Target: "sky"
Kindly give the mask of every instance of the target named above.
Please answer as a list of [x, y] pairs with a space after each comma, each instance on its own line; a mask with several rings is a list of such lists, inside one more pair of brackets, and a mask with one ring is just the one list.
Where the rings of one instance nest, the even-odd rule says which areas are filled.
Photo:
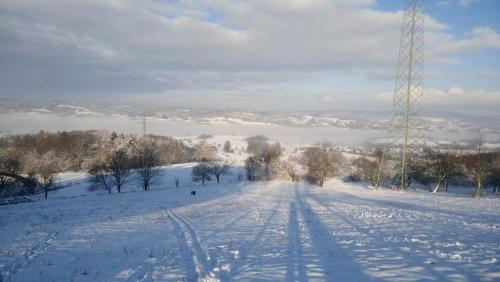
[[[358, 110], [382, 110], [391, 108], [404, 5], [403, 1], [385, 0], [218, 0], [173, 0], [163, 1], [93, 0], [77, 1], [1, 0], [0, 8], [0, 97], [42, 101], [129, 103], [187, 107], [226, 108], [293, 111], [349, 109]], [[424, 108], [433, 110], [480, 115], [484, 114], [500, 116], [500, 0], [436, 0], [425, 2], [425, 19]]]

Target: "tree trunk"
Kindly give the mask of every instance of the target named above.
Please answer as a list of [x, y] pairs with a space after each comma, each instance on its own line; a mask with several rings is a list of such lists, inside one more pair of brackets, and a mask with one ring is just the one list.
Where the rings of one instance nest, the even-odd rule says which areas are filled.
[[446, 192], [448, 192], [448, 188], [449, 182], [447, 181], [446, 180], [445, 187]]
[[216, 175], [217, 183], [218, 185], [220, 181], [220, 175], [218, 175], [217, 177]]
[[45, 197], [46, 200], [48, 197], [48, 187], [44, 187]]
[[441, 185], [442, 181], [443, 180], [439, 179], [435, 187], [432, 192], [433, 193], [439, 192], [438, 191]]
[[206, 184], [205, 183], [205, 177], [203, 175], [202, 180], [202, 185]]
[[482, 186], [481, 177], [480, 173], [478, 173], [477, 178], [477, 185], [475, 198], [476, 197], [478, 198], [482, 196]]
[[117, 187], [118, 193], [121, 193], [121, 184], [118, 184]]
[[108, 192], [108, 194], [111, 194], [111, 189], [108, 185], [105, 179], [102, 183], [104, 187]]

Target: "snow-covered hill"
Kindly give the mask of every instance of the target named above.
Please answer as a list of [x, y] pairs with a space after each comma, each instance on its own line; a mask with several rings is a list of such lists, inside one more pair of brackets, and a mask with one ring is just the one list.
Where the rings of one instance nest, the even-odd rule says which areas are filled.
[[[23, 204], [0, 206], [0, 281], [297, 281], [497, 281], [500, 277], [500, 222], [498, 218], [499, 199], [474, 199], [468, 196], [439, 193], [375, 191], [356, 185], [333, 180], [323, 188], [315, 187], [300, 183], [280, 182], [255, 183], [237, 182], [234, 174], [224, 178], [224, 183], [219, 185], [213, 183], [203, 186], [190, 182], [191, 164], [166, 167], [161, 180], [147, 193], [131, 182], [124, 193], [88, 192], [84, 175], [66, 175], [66, 187], [50, 194], [49, 199]], [[180, 189], [174, 186], [174, 177], [181, 177]], [[195, 196], [189, 195], [192, 189], [197, 191]]]

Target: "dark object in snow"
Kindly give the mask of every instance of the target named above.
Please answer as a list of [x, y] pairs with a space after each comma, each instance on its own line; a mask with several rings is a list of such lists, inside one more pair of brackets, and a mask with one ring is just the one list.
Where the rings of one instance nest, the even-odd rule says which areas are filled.
[[192, 190], [190, 194], [194, 196], [196, 195], [196, 191], [194, 190]]

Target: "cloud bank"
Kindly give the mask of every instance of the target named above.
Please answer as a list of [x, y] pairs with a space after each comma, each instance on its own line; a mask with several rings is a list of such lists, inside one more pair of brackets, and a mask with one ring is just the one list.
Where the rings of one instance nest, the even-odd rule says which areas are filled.
[[[392, 81], [402, 16], [402, 11], [393, 12], [377, 10], [375, 0], [337, 1], [318, 0], [212, 1], [204, 0], [182, 1], [64, 1], [9, 0], [0, 2], [0, 96], [8, 97], [65, 98], [71, 99], [89, 95], [93, 97], [132, 97], [140, 100], [137, 95], [174, 95], [193, 95], [199, 97], [238, 95], [262, 95], [262, 91], [278, 96], [290, 90], [297, 81], [313, 81], [315, 73], [334, 72], [343, 75], [362, 76], [370, 80]], [[500, 35], [491, 27], [477, 27], [461, 38], [456, 37], [447, 25], [427, 15], [426, 22], [426, 59], [437, 64], [460, 64], [460, 54], [480, 51], [486, 48], [500, 49]], [[321, 95], [318, 91], [310, 90], [315, 95]]]

